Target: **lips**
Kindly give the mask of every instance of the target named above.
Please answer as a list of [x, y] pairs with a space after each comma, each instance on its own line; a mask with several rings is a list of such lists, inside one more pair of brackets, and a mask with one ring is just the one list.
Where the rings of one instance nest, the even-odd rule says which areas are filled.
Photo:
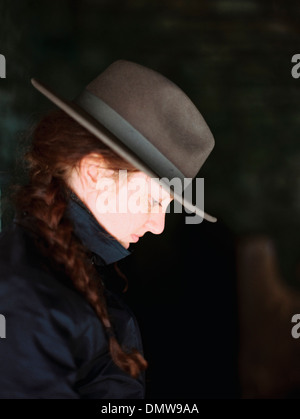
[[137, 242], [139, 240], [140, 236], [133, 234], [131, 235], [132, 241], [133, 242]]

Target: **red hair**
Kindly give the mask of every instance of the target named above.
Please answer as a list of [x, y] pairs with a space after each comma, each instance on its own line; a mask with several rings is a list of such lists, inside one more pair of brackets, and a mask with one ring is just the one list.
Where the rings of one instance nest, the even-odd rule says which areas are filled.
[[[91, 153], [96, 153], [101, 155], [111, 169], [126, 169], [129, 173], [137, 171], [131, 164], [125, 161], [65, 113], [60, 110], [49, 112], [37, 125], [33, 133], [31, 146], [24, 156], [28, 167], [29, 180], [26, 185], [19, 186], [14, 194], [14, 201], [18, 214], [27, 213], [31, 218], [40, 238], [39, 245], [40, 250], [48, 259], [52, 265], [64, 271], [71, 279], [75, 287], [84, 295], [95, 311], [106, 331], [109, 343], [109, 348], [113, 361], [123, 370], [132, 376], [137, 377], [142, 370], [146, 369], [147, 363], [143, 357], [136, 349], [132, 349], [130, 353], [124, 351], [118, 342], [113, 331], [109, 317], [103, 291], [103, 286], [95, 267], [87, 260], [87, 250], [79, 240], [72, 234], [73, 228], [71, 221], [64, 216], [70, 192], [67, 181], [70, 171], [77, 166], [82, 158]], [[98, 276], [98, 281], [92, 280]]]

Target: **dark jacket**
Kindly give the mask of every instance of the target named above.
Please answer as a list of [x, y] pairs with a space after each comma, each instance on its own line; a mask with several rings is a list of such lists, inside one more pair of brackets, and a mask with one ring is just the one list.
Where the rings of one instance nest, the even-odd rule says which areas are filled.
[[[0, 236], [0, 314], [4, 315], [6, 320], [6, 338], [0, 338], [0, 398], [94, 398], [98, 399], [119, 398], [144, 398], [144, 374], [137, 379], [132, 378], [115, 365], [110, 356], [107, 339], [103, 326], [92, 308], [82, 295], [73, 287], [71, 280], [64, 275], [45, 268], [45, 262], [34, 242], [34, 235], [30, 231], [30, 219], [15, 219], [13, 225], [2, 232]], [[73, 194], [68, 206], [67, 214], [73, 221], [75, 234], [92, 253], [91, 263], [95, 263], [103, 278], [109, 274], [113, 263], [131, 253], [109, 235], [100, 225], [80, 200]], [[118, 295], [106, 289], [105, 293], [109, 310], [119, 342], [127, 348], [136, 348], [142, 353], [142, 345], [139, 329], [134, 316]]]

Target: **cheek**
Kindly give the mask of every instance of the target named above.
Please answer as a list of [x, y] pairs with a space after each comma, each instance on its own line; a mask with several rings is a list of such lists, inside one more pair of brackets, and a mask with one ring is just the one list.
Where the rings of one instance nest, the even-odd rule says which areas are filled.
[[143, 227], [145, 224], [147, 220], [147, 214], [132, 214], [128, 213], [130, 214], [122, 214], [119, 219], [118, 222], [118, 226], [119, 236], [125, 238], [130, 235], [133, 234], [143, 234], [145, 229]]

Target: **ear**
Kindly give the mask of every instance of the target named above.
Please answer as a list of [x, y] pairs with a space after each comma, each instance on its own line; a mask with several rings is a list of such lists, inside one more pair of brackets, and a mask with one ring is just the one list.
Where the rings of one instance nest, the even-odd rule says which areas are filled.
[[114, 170], [108, 168], [107, 164], [102, 156], [98, 154], [89, 154], [81, 159], [80, 166], [80, 176], [85, 188], [96, 190], [96, 186], [98, 181], [100, 177], [107, 177], [111, 176], [114, 172]]

